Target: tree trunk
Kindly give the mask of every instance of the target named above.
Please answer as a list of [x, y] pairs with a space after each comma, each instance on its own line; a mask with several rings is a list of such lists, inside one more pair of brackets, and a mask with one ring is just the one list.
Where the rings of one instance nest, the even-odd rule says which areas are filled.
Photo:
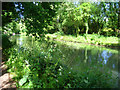
[[75, 30], [73, 30], [73, 35], [76, 35]]
[[100, 36], [101, 29], [99, 29], [98, 33]]
[[89, 26], [88, 27], [88, 22], [85, 23], [86, 29], [86, 34], [88, 34]]
[[78, 26], [76, 29], [76, 34], [78, 35], [76, 35], [78, 38], [80, 30]]

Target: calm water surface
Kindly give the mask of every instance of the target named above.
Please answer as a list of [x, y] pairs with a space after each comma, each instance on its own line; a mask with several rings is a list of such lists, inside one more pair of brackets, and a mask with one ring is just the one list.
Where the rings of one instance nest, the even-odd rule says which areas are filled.
[[[106, 48], [100, 47], [96, 47], [88, 45], [73, 43], [70, 42], [66, 44], [67, 43], [63, 43], [55, 42], [58, 46], [58, 47], [63, 55], [65, 57], [61, 58], [63, 61], [63, 63], [72, 69], [78, 71], [85, 69], [85, 68], [90, 66], [91, 65], [102, 63], [102, 65], [106, 67], [107, 68], [108, 68], [117, 75], [118, 73], [118, 51], [116, 50], [114, 50]], [[15, 39], [17, 46], [18, 44], [20, 48], [22, 46], [25, 45], [31, 47], [34, 42], [34, 40], [30, 37], [26, 36], [22, 36], [16, 35], [17, 36], [12, 36], [11, 39], [12, 40], [14, 41]], [[55, 57], [57, 61], [58, 56], [57, 58], [55, 54], [54, 56], [54, 59]], [[59, 57], [61, 56], [59, 55], [58, 55]], [[56, 54], [60, 54], [58, 53], [57, 53]]]

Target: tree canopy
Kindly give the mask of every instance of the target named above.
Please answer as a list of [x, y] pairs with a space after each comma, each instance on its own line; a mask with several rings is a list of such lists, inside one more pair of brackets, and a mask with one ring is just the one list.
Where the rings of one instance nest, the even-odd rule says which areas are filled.
[[[29, 33], [36, 35], [36, 33], [39, 35], [46, 33], [52, 33], [57, 31], [61, 32], [65, 34], [73, 34], [77, 36], [78, 35], [82, 33], [86, 33], [86, 34], [95, 32], [93, 33], [105, 34], [105, 33], [110, 31], [112, 34], [110, 35], [114, 35], [119, 29], [120, 23], [119, 25], [120, 19], [120, 14], [119, 16], [120, 9], [119, 11], [120, 2], [90, 2], [92, 3], [84, 2], [79, 2], [76, 4], [73, 2], [30, 2], [20, 2], [12, 3], [14, 2], [8, 3], [3, 3], [2, 18], [3, 18], [2, 22], [3, 26], [10, 22], [17, 20], [17, 19], [20, 20], [25, 23], [26, 28], [27, 30], [27, 34], [31, 34]], [[104, 29], [106, 28], [107, 30]], [[21, 17], [22, 15], [22, 19]]]

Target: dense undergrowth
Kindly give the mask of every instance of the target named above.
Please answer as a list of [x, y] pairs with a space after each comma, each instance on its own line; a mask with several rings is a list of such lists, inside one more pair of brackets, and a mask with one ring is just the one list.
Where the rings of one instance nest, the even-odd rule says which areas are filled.
[[3, 34], [2, 37], [2, 49], [4, 50], [9, 48], [13, 46], [13, 44], [14, 43], [10, 42], [9, 37], [7, 34]]
[[[115, 80], [112, 80], [112, 73], [106, 68], [104, 68], [102, 64], [95, 65], [90, 68], [86, 68], [86, 70], [85, 71], [81, 71], [78, 75], [78, 73], [73, 71], [66, 66], [61, 63], [61, 59], [60, 58], [56, 56], [57, 58], [58, 59], [53, 58], [56, 57], [53, 55], [57, 55], [56, 52], [60, 52], [59, 48], [58, 50], [58, 45], [52, 42], [47, 42], [45, 41], [43, 42], [47, 44], [39, 43], [34, 44], [32, 47], [19, 47], [21, 48], [15, 47], [9, 49], [9, 53], [10, 55], [8, 60], [6, 63], [9, 69], [8, 71], [12, 74], [14, 75], [14, 79], [17, 83], [17, 87], [22, 88], [106, 88], [110, 88], [114, 87]], [[59, 53], [59, 55], [62, 59], [63, 57], [63, 55]]]
[[15, 41], [11, 42], [10, 42], [9, 38], [10, 36], [6, 34], [2, 34], [2, 56], [3, 60], [2, 58], [3, 63], [5, 61], [7, 61], [7, 59], [9, 56], [8, 50], [11, 48], [13, 48], [11, 47], [15, 45]]

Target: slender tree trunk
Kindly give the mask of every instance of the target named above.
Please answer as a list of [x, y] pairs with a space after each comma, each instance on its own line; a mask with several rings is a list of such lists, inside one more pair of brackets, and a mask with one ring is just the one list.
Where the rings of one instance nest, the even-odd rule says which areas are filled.
[[101, 29], [100, 27], [98, 33], [100, 36]]
[[86, 29], [86, 34], [88, 34], [89, 26], [88, 27], [88, 22], [85, 23]]
[[76, 34], [78, 35], [76, 35], [78, 38], [80, 30], [78, 26], [76, 29]]
[[87, 48], [85, 48], [85, 56], [84, 63], [86, 63], [88, 58], [87, 55]]
[[73, 35], [76, 35], [75, 30], [73, 30]]

